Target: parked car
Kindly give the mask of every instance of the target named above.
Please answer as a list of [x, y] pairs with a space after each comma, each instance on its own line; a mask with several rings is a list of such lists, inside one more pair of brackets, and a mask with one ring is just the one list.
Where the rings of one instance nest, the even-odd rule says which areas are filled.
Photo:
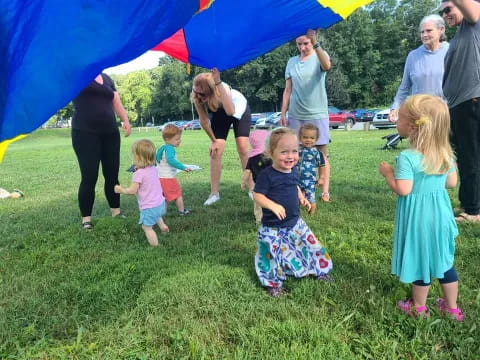
[[156, 127], [159, 131], [163, 131], [163, 129], [166, 125], [170, 124], [174, 124], [176, 122], [171, 121], [160, 125]]
[[192, 120], [186, 125], [185, 130], [197, 130], [201, 129], [200, 121], [198, 120]]
[[378, 129], [392, 128], [396, 128], [396, 123], [394, 123], [390, 122], [388, 118], [390, 111], [390, 109], [386, 109], [379, 111], [376, 113], [372, 122], [372, 125]]
[[269, 126], [270, 127], [276, 127], [280, 125], [281, 112], [276, 112], [267, 117], [266, 122]]
[[159, 131], [162, 131], [164, 127], [165, 126], [169, 124], [173, 124], [182, 129], [185, 129], [186, 125], [190, 122], [188, 121], [183, 120], [180, 120], [176, 121], [172, 121], [168, 122], [156, 127]]
[[177, 120], [179, 121], [174, 121], [174, 124], [178, 127], [182, 129], [185, 129], [188, 124], [191, 121], [185, 120]]
[[251, 122], [250, 126], [253, 127], [255, 127], [258, 120], [263, 117], [266, 116], [262, 113], [252, 113], [251, 116]]
[[347, 111], [343, 111], [333, 106], [329, 106], [328, 108], [329, 122], [329, 126], [333, 128], [333, 129], [337, 129], [340, 126], [345, 125], [343, 126], [350, 124], [348, 125], [353, 126], [355, 123], [355, 115]]
[[258, 119], [256, 123], [256, 128], [266, 128], [268, 129], [279, 126], [279, 124], [281, 112], [275, 112], [273, 113], [269, 113], [269, 115], [265, 117]]
[[359, 119], [362, 115], [365, 112], [369, 110], [362, 108], [358, 108], [350, 111], [353, 115], [354, 114], [356, 121], [359, 121]]
[[373, 121], [375, 114], [378, 110], [379, 109], [372, 109], [368, 110], [368, 109], [364, 111], [356, 118], [358, 120], [356, 121], [362, 122]]

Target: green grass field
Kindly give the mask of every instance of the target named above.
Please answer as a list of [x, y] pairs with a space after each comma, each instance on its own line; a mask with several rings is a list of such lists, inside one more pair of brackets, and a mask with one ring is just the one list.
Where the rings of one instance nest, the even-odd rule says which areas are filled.
[[[456, 267], [461, 280], [459, 302], [466, 316], [465, 323], [457, 323], [441, 316], [433, 305], [440, 291], [436, 282], [428, 299], [432, 313], [429, 319], [407, 318], [395, 309], [395, 301], [409, 295], [409, 289], [389, 273], [391, 252], [395, 197], [376, 170], [381, 159], [393, 163], [398, 152], [407, 146], [404, 142], [398, 151], [376, 150], [384, 143], [380, 137], [393, 131], [333, 131], [330, 150], [332, 167], [331, 204], [320, 203], [316, 215], [303, 217], [327, 248], [334, 261], [334, 283], [323, 283], [312, 279], [288, 280], [289, 294], [282, 298], [270, 298], [260, 287], [255, 274], [253, 261], [256, 245], [256, 231], [252, 204], [246, 193], [240, 190], [240, 167], [231, 138], [225, 155], [221, 191], [222, 200], [209, 208], [202, 205], [209, 193], [208, 137], [201, 131], [186, 132], [177, 153], [183, 163], [201, 165], [205, 170], [178, 175], [183, 188], [186, 206], [195, 209], [189, 216], [178, 217], [172, 203], [165, 220], [172, 232], [159, 236], [160, 247], [150, 248], [138, 223], [138, 211], [135, 197], [122, 197], [122, 208], [128, 219], [111, 219], [103, 193], [103, 180], [100, 175], [93, 217], [94, 231], [81, 231], [77, 197], [79, 172], [68, 129], [38, 130], [25, 139], [11, 145], [0, 168], [0, 187], [7, 189], [19, 188], [25, 192], [25, 198], [0, 200], [0, 359], [446, 359], [480, 359], [480, 295], [479, 226], [462, 225], [457, 240]], [[153, 130], [122, 138], [121, 184], [130, 184], [130, 145], [137, 139], [146, 137], [161, 145], [160, 133]], [[452, 203], [457, 206], [456, 191], [451, 191]]]

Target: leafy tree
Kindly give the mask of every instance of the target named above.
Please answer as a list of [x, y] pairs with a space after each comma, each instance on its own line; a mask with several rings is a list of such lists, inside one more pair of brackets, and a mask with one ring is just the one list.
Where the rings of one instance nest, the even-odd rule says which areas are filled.
[[152, 101], [153, 87], [152, 80], [149, 72], [144, 70], [129, 73], [125, 77], [117, 79], [117, 89], [121, 97], [122, 102], [126, 110], [131, 123], [136, 123], [137, 125], [141, 123], [141, 119], [150, 119], [150, 105]]
[[191, 112], [191, 104], [190, 100], [191, 86], [191, 80], [186, 72], [186, 65], [175, 60], [167, 63], [164, 59], [164, 63], [155, 69], [151, 70], [151, 74], [153, 83], [153, 96], [150, 107], [150, 112], [157, 117], [166, 120], [169, 118], [174, 118], [181, 119]]
[[69, 102], [65, 107], [57, 111], [58, 112], [54, 115], [57, 117], [60, 117], [64, 119], [68, 119], [72, 117], [73, 117], [74, 109], [73, 102]]

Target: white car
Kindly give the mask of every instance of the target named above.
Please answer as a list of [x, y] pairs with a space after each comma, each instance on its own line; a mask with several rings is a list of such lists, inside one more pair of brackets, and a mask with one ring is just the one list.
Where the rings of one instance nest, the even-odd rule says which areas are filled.
[[271, 129], [275, 127], [279, 126], [280, 122], [281, 112], [275, 112], [273, 113], [272, 113], [266, 117], [261, 118], [257, 120], [255, 127], [258, 128], [262, 128]]
[[378, 129], [392, 128], [396, 128], [396, 123], [394, 123], [390, 122], [388, 118], [390, 111], [390, 109], [386, 109], [379, 111], [375, 114], [373, 118], [372, 125]]

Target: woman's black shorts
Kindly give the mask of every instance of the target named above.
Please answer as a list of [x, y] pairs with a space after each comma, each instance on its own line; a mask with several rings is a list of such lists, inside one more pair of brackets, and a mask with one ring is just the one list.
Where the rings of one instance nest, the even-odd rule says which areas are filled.
[[223, 108], [218, 109], [217, 112], [212, 113], [211, 122], [211, 127], [216, 139], [222, 139], [226, 140], [229, 132], [230, 127], [233, 125], [233, 127], [235, 138], [242, 137], [247, 137], [249, 136], [251, 120], [251, 113], [248, 104], [246, 109], [240, 120], [226, 114]]

